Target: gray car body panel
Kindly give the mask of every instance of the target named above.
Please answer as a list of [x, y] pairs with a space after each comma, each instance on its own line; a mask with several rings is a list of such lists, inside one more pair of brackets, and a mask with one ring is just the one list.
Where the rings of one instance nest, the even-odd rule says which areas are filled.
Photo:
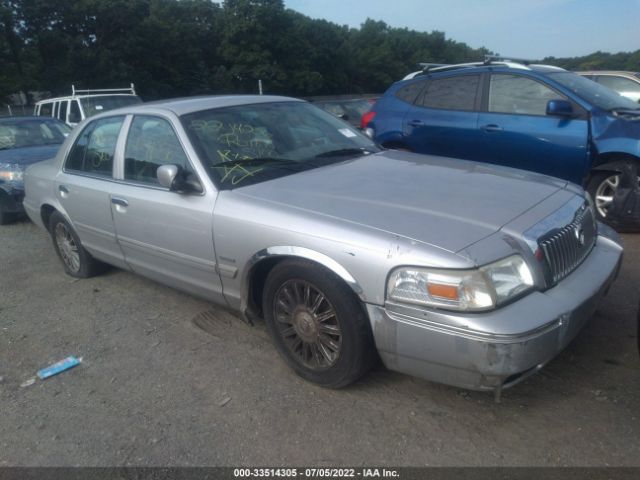
[[[261, 262], [276, 258], [304, 258], [328, 269], [344, 280], [367, 308], [377, 346], [389, 368], [468, 388], [501, 388], [502, 382], [522, 365], [541, 365], [566, 344], [544, 336], [570, 309], [593, 303], [615, 275], [622, 251], [615, 240], [601, 238], [586, 262], [546, 294], [544, 281], [529, 234], [533, 227], [574, 205], [584, 203], [584, 193], [579, 187], [539, 174], [473, 162], [388, 151], [352, 159], [233, 190], [219, 191], [205, 172], [179, 120], [179, 115], [203, 109], [260, 102], [298, 101], [282, 97], [246, 96], [196, 98], [130, 107], [105, 113], [83, 122], [65, 142], [54, 160], [29, 167], [25, 176], [26, 189], [25, 210], [42, 227], [42, 206], [60, 211], [74, 227], [88, 251], [100, 259], [235, 309], [248, 316], [255, 312], [250, 298], [252, 274]], [[537, 290], [509, 305], [483, 314], [460, 314], [386, 302], [386, 285], [389, 274], [401, 265], [461, 269], [474, 268], [514, 254], [521, 254], [531, 267]], [[170, 122], [204, 190], [201, 195], [184, 195], [161, 188], [123, 181], [124, 142], [134, 114], [156, 115]], [[97, 179], [63, 171], [63, 166], [68, 150], [87, 123], [114, 114], [127, 116], [117, 144], [112, 179]], [[493, 366], [492, 357], [463, 354], [478, 348], [475, 340], [518, 338], [519, 334], [529, 339], [540, 336], [545, 347], [508, 352], [509, 358], [500, 358], [502, 369]], [[401, 340], [413, 330], [422, 339], [427, 324], [452, 337], [454, 348], [439, 348], [437, 358], [414, 340]], [[99, 190], [89, 202], [74, 202], [60, 193], [61, 184], [71, 188], [71, 193], [84, 189]], [[573, 303], [549, 302], [549, 296], [573, 295], [580, 291]], [[602, 274], [591, 276], [579, 273], [595, 262]], [[467, 371], [461, 374], [459, 361], [466, 361]], [[401, 359], [422, 352], [413, 362]], [[496, 378], [488, 382], [478, 378], [489, 374]], [[449, 365], [443, 371], [433, 365]]]

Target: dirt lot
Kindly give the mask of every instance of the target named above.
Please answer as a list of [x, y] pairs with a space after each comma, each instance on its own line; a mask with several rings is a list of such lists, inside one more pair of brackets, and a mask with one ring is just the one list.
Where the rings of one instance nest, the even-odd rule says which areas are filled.
[[[126, 272], [114, 270], [94, 279], [78, 281], [64, 275], [46, 234], [27, 221], [0, 228], [0, 465], [353, 465], [640, 465], [640, 365], [636, 344], [636, 314], [640, 281], [640, 235], [625, 235], [626, 258], [621, 275], [589, 325], [569, 348], [537, 375], [505, 393], [501, 404], [495, 405], [490, 394], [467, 392], [386, 371], [381, 366], [348, 390], [333, 391], [315, 387], [296, 377], [281, 361], [266, 336], [264, 326], [250, 327], [226, 311]], [[82, 366], [28, 387], [19, 386], [40, 368], [71, 354], [83, 357]]]

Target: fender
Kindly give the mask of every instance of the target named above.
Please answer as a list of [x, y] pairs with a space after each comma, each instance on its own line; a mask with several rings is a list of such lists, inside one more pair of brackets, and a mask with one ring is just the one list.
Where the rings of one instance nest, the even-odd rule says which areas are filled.
[[627, 154], [621, 153], [617, 154], [613, 153], [608, 153], [610, 154], [605, 155], [604, 163], [598, 164], [592, 167], [592, 171], [602, 171], [618, 173], [622, 173], [622, 166], [624, 162], [629, 160], [633, 161], [640, 162], [640, 158]]
[[256, 266], [265, 260], [280, 257], [298, 258], [312, 261], [321, 265], [329, 270], [345, 281], [345, 282], [354, 292], [364, 302], [363, 289], [354, 277], [340, 264], [328, 256], [319, 252], [304, 247], [292, 246], [272, 246], [255, 253], [247, 263], [243, 271], [241, 279], [241, 288], [240, 311], [246, 320], [250, 321], [248, 314], [251, 278]]

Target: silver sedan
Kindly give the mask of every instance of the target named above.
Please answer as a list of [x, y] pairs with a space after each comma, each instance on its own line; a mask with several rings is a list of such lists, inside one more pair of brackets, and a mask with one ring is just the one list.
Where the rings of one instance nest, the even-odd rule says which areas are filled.
[[32, 220], [47, 230], [69, 276], [91, 277], [108, 264], [131, 271], [239, 311], [248, 322], [262, 317], [280, 355], [300, 376], [323, 386], [342, 387], [361, 377], [379, 356], [388, 368], [447, 384], [497, 393], [540, 369], [575, 337], [615, 278], [623, 253], [615, 232], [595, 221], [594, 207], [583, 190], [564, 181], [528, 172], [466, 161], [381, 149], [348, 125], [306, 102], [284, 97], [260, 96], [226, 96], [175, 100], [110, 111], [83, 122], [67, 140], [54, 160], [32, 166], [27, 170], [25, 209]]

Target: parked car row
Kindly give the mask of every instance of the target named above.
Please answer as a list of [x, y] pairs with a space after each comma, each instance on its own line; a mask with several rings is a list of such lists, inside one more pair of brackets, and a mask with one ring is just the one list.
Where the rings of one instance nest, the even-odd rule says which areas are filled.
[[623, 252], [615, 232], [596, 221], [596, 207], [580, 187], [556, 178], [495, 165], [384, 149], [339, 119], [298, 99], [266, 96], [225, 96], [178, 100], [128, 107], [92, 117], [70, 134], [54, 159], [30, 167], [26, 175], [25, 208], [30, 218], [47, 231], [68, 275], [85, 278], [99, 272], [104, 263], [129, 270], [237, 310], [249, 321], [261, 316], [283, 360], [305, 379], [324, 386], [341, 387], [361, 378], [378, 355], [389, 369], [460, 387], [499, 393], [539, 370], [573, 339], [616, 277]]
[[[394, 84], [362, 118], [365, 134], [345, 121], [348, 100], [316, 100], [316, 107], [298, 99], [270, 96], [224, 96], [171, 100], [96, 112], [71, 131], [58, 120], [41, 117], [27, 119], [61, 127], [56, 157], [31, 166], [24, 175], [24, 208], [30, 219], [48, 232], [67, 275], [83, 278], [100, 273], [107, 263], [237, 310], [248, 323], [262, 317], [282, 359], [303, 378], [323, 386], [342, 387], [364, 375], [378, 356], [389, 369], [464, 388], [500, 392], [538, 371], [575, 337], [616, 278], [623, 252], [616, 232], [602, 223], [612, 198], [619, 167], [638, 159], [638, 105], [585, 78], [558, 68], [494, 60], [485, 63], [426, 67], [421, 74]], [[579, 186], [591, 188], [596, 182], [595, 200]], [[606, 183], [612, 191], [597, 190]]]

